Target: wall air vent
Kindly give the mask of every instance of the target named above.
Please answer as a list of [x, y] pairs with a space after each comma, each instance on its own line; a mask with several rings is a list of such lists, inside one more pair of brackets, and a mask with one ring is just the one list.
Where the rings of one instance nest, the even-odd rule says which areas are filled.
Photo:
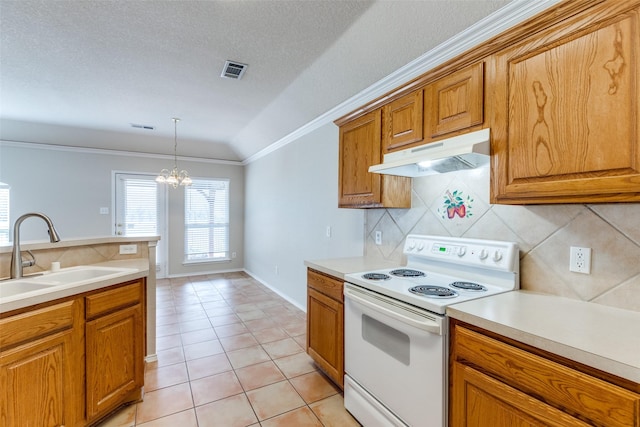
[[138, 129], [151, 130], [155, 130], [155, 127], [150, 125], [146, 125], [131, 123], [131, 127]]
[[241, 79], [245, 72], [248, 65], [234, 61], [227, 60], [225, 63], [221, 76], [221, 77], [225, 78], [236, 79]]

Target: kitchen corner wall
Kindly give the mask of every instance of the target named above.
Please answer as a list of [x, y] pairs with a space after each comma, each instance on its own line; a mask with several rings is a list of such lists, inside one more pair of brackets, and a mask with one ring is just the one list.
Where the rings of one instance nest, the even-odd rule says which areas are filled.
[[[640, 312], [640, 203], [596, 204], [532, 205], [525, 206], [493, 205], [489, 203], [489, 168], [423, 177], [413, 179], [412, 209], [368, 209], [365, 218], [365, 256], [405, 262], [402, 252], [405, 237], [412, 233], [513, 241], [517, 242], [520, 248], [521, 289], [557, 295]], [[591, 275], [569, 272], [569, 254], [571, 246], [592, 248]], [[374, 241], [374, 231], [382, 231], [383, 245], [377, 246]]]

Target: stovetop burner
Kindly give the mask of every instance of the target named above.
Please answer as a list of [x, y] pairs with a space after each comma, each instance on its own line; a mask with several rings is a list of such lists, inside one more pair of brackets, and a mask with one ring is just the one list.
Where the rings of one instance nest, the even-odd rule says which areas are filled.
[[408, 269], [404, 268], [402, 269], [397, 269], [390, 271], [390, 274], [394, 276], [401, 277], [424, 277], [425, 273], [421, 271], [412, 269]]
[[487, 291], [487, 288], [485, 286], [475, 283], [471, 282], [458, 281], [451, 283], [450, 282], [450, 286], [460, 289], [472, 291]]
[[410, 292], [423, 296], [437, 298], [453, 298], [459, 295], [457, 292], [451, 289], [444, 287], [439, 286], [423, 285], [408, 288]]
[[384, 280], [388, 280], [392, 278], [388, 275], [383, 273], [367, 273], [362, 275], [362, 278], [369, 280], [379, 281]]

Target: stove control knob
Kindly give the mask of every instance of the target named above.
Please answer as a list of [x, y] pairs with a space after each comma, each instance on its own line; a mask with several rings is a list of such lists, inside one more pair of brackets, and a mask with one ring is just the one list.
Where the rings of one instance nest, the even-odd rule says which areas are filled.
[[408, 243], [408, 248], [409, 250], [413, 250], [416, 246], [416, 242], [414, 240], [410, 240]]
[[499, 262], [503, 257], [503, 253], [497, 250], [496, 250], [493, 256], [493, 261], [495, 262]]
[[419, 251], [422, 251], [424, 248], [425, 247], [424, 242], [420, 242], [417, 247], [418, 252]]
[[459, 257], [463, 257], [466, 253], [467, 250], [465, 246], [460, 246], [459, 248], [458, 246], [457, 254]]
[[479, 254], [479, 258], [482, 260], [485, 260], [488, 256], [488, 251], [486, 249], [482, 249]]

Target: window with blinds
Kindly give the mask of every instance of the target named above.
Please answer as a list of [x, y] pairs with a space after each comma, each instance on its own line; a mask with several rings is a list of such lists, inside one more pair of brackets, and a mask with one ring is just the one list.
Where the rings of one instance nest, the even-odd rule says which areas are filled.
[[157, 183], [153, 180], [141, 178], [142, 179], [128, 178], [123, 181], [124, 189], [122, 209], [123, 209], [122, 228], [122, 235], [138, 237], [145, 236], [153, 236], [158, 234], [157, 226], [158, 220], [157, 215], [158, 211], [157, 206]]
[[193, 184], [185, 189], [185, 262], [195, 262], [229, 260], [229, 180], [223, 179], [193, 179]]
[[9, 185], [4, 183], [0, 182], [0, 244], [9, 242], [10, 232], [10, 214], [9, 216], [10, 208], [10, 189]]

